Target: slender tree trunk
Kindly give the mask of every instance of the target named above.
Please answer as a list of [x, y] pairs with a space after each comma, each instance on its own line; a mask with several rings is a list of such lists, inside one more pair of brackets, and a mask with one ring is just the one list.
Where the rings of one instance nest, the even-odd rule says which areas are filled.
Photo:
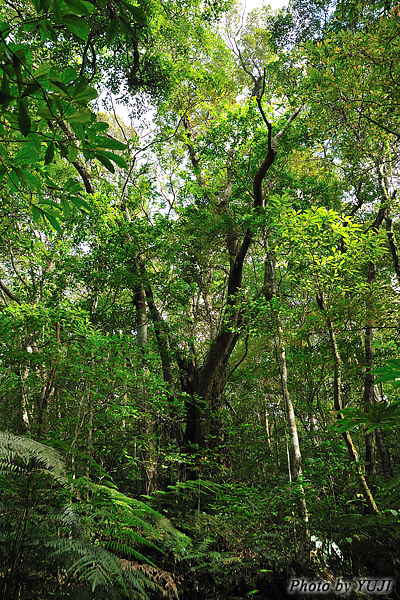
[[267, 403], [264, 407], [264, 424], [267, 443], [268, 448], [270, 453], [272, 452], [271, 438], [271, 434], [269, 420], [269, 416], [268, 412]]
[[146, 301], [144, 292], [143, 287], [140, 282], [135, 286], [133, 302], [135, 306], [136, 312], [136, 333], [137, 347], [141, 350], [143, 354], [148, 343], [148, 325], [146, 309]]
[[295, 413], [288, 386], [288, 377], [286, 357], [286, 350], [284, 342], [282, 325], [279, 316], [277, 319], [277, 335], [275, 339], [278, 357], [282, 391], [282, 395], [284, 400], [288, 424], [289, 429], [289, 433], [291, 453], [291, 466], [292, 480], [297, 481], [302, 475], [302, 460]]
[[141, 359], [142, 367], [141, 380], [139, 386], [139, 401], [143, 407], [144, 415], [144, 429], [147, 447], [144, 453], [144, 465], [146, 486], [145, 487], [146, 495], [156, 490], [157, 486], [157, 452], [155, 440], [155, 432], [153, 411], [147, 397], [147, 393], [144, 382], [144, 378], [147, 367], [146, 360], [146, 350], [148, 343], [148, 324], [145, 292], [142, 284], [138, 283], [135, 288], [134, 292], [133, 301], [136, 311], [136, 327], [137, 345], [142, 354]]
[[[333, 325], [326, 311], [323, 296], [320, 291], [317, 295], [317, 302], [319, 307], [324, 314], [330, 338], [332, 354], [334, 366], [334, 407], [337, 412], [338, 419], [343, 419], [342, 411], [341, 386], [341, 374], [342, 366]], [[371, 514], [380, 514], [367, 482], [360, 463], [358, 454], [349, 431], [346, 431], [342, 433], [351, 460], [356, 464], [357, 474], [364, 497], [367, 504], [368, 510]]]
[[391, 462], [390, 454], [386, 446], [383, 432], [381, 428], [377, 427], [375, 431], [376, 437], [376, 443], [377, 447], [381, 460], [382, 464], [382, 468], [385, 479], [390, 479], [394, 477], [393, 469]]
[[[291, 456], [290, 467], [291, 481], [298, 481], [302, 476], [302, 459], [294, 408], [290, 394], [288, 384], [288, 376], [286, 356], [286, 351], [283, 328], [280, 314], [278, 308], [275, 312], [276, 333], [275, 338], [275, 345], [277, 353], [280, 375], [282, 392], [285, 408], [289, 432]], [[269, 303], [277, 294], [275, 279], [275, 265], [273, 253], [268, 252], [267, 258], [265, 264], [263, 289], [264, 297]], [[300, 486], [300, 511], [305, 521], [309, 520], [303, 485]]]
[[[370, 262], [368, 266], [368, 288], [366, 302], [366, 317], [365, 340], [365, 368], [366, 370], [364, 380], [364, 399], [365, 403], [371, 406], [375, 405], [373, 367], [373, 338], [374, 312], [372, 290], [376, 275], [376, 264]], [[365, 440], [366, 445], [365, 457], [368, 476], [373, 477], [376, 475], [375, 442], [375, 437], [374, 432], [366, 433]]]
[[86, 449], [86, 453], [87, 457], [86, 462], [86, 477], [89, 478], [90, 476], [90, 469], [92, 456], [93, 446], [93, 423], [94, 413], [93, 396], [89, 387], [88, 394], [88, 413], [87, 426]]
[[272, 414], [274, 427], [275, 435], [275, 450], [276, 464], [279, 470], [281, 464], [279, 448], [279, 442], [278, 427], [277, 420], [274, 408], [272, 408]]
[[382, 162], [379, 167], [381, 188], [383, 196], [382, 199], [382, 203], [385, 208], [384, 217], [386, 233], [392, 259], [393, 266], [398, 280], [400, 283], [400, 267], [399, 256], [397, 247], [392, 227], [392, 220], [389, 215], [398, 190], [393, 185], [393, 179], [390, 181], [386, 162]]

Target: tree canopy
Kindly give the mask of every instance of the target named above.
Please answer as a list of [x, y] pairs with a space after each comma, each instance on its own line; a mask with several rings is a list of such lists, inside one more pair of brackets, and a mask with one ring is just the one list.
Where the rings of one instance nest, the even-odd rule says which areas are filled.
[[0, 598], [7, 600], [70, 598], [218, 600], [284, 598], [291, 575], [328, 582], [341, 578], [397, 578], [400, 537], [399, 428], [399, 208], [397, 200], [399, 161], [400, 10], [393, 1], [294, 0], [275, 12], [267, 4], [247, 13], [232, 0], [2, 0], [0, 7], [0, 408]]

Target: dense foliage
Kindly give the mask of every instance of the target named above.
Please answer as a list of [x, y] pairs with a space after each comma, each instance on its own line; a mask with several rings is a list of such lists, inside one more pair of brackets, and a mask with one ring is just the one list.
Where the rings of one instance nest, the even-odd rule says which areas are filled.
[[[283, 598], [291, 574], [312, 578], [398, 577], [400, 544], [399, 401], [399, 208], [397, 198], [399, 170], [400, 9], [391, 1], [294, 0], [278, 12], [264, 6], [245, 15], [232, 1], [170, 0], [3, 0], [0, 4], [0, 228], [0, 599], [178, 599], [215, 600]], [[130, 114], [130, 126], [117, 113], [116, 102]]]

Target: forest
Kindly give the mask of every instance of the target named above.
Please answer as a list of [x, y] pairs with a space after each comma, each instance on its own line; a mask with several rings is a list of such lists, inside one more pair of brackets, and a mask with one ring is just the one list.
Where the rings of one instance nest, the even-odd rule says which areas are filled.
[[266, 3], [248, 12], [234, 0], [0, 0], [0, 600], [274, 600], [289, 597], [399, 598], [395, 584], [400, 571], [400, 305], [400, 209], [397, 196], [400, 169], [400, 4], [392, 0], [289, 0], [288, 6], [274, 10]]

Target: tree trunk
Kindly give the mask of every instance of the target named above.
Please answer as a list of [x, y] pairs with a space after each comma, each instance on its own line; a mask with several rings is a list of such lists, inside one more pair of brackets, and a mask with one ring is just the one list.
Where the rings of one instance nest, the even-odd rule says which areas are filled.
[[[317, 302], [319, 307], [324, 314], [330, 338], [332, 354], [334, 366], [334, 407], [337, 412], [337, 416], [339, 420], [343, 419], [342, 411], [341, 386], [341, 360], [338, 348], [335, 334], [332, 322], [327, 314], [322, 293], [320, 291], [317, 295]], [[359, 457], [351, 436], [349, 432], [346, 431], [342, 433], [351, 460], [356, 464], [357, 474], [364, 497], [368, 508], [368, 512], [372, 514], [380, 514], [367, 482], [359, 461]]]
[[[302, 459], [294, 408], [289, 391], [288, 382], [288, 376], [286, 356], [286, 351], [282, 322], [278, 308], [275, 312], [276, 334], [274, 338], [277, 353], [280, 375], [282, 392], [289, 431], [291, 456], [290, 465], [290, 469], [291, 481], [298, 481], [302, 476]], [[264, 297], [269, 303], [277, 294], [275, 275], [275, 265], [273, 253], [269, 253], [265, 262], [263, 290]], [[308, 514], [303, 485], [300, 485], [300, 512], [305, 521], [308, 521]]]
[[146, 299], [144, 289], [142, 283], [137, 283], [134, 289], [133, 301], [136, 311], [136, 337], [137, 345], [141, 354], [141, 370], [139, 387], [138, 392], [138, 400], [142, 407], [144, 416], [144, 433], [146, 440], [146, 447], [143, 453], [143, 460], [145, 479], [145, 490], [146, 494], [153, 492], [157, 486], [157, 453], [155, 441], [155, 434], [153, 413], [151, 405], [148, 401], [146, 389], [144, 382], [145, 373], [147, 369], [146, 358], [146, 350], [148, 343], [148, 323], [146, 305]]
[[[368, 268], [368, 288], [366, 302], [366, 317], [365, 340], [365, 363], [364, 392], [364, 402], [373, 407], [375, 403], [374, 386], [374, 377], [372, 372], [373, 366], [373, 336], [374, 314], [372, 291], [376, 276], [376, 265], [370, 261]], [[365, 454], [367, 473], [369, 477], [374, 477], [376, 473], [375, 444], [375, 437], [374, 432], [366, 433], [365, 440], [366, 445]]]
[[[381, 427], [377, 427], [375, 431], [376, 441], [377, 448], [381, 459], [383, 473], [386, 479], [389, 479], [394, 477], [390, 454], [385, 442], [385, 438], [384, 433]], [[379, 399], [379, 394], [376, 386], [374, 386], [375, 404]]]
[[382, 464], [382, 468], [385, 479], [390, 479], [394, 477], [394, 474], [391, 462], [390, 454], [386, 446], [383, 432], [381, 428], [377, 427], [375, 431], [377, 448], [381, 459]]
[[[187, 372], [187, 391], [191, 396], [187, 409], [187, 419], [185, 437], [188, 444], [197, 444], [201, 447], [209, 446], [211, 438], [217, 444], [219, 425], [218, 415], [220, 407], [220, 399], [227, 380], [229, 359], [239, 338], [243, 320], [244, 308], [241, 293], [244, 263], [250, 246], [253, 240], [253, 231], [250, 225], [244, 234], [241, 244], [237, 243], [237, 236], [227, 242], [230, 260], [230, 268], [227, 286], [225, 313], [217, 335], [211, 343], [201, 368], [199, 369], [191, 365], [192, 372]], [[258, 106], [268, 130], [266, 154], [253, 179], [253, 208], [257, 211], [264, 205], [262, 185], [265, 177], [275, 160], [279, 141], [290, 124], [299, 113], [300, 109], [295, 110], [284, 127], [272, 138], [272, 126], [267, 120], [261, 105], [262, 93], [257, 99]], [[199, 185], [208, 201], [212, 197], [202, 173], [199, 156], [195, 150], [195, 139], [192, 134], [189, 119], [185, 115], [183, 122], [186, 133], [189, 156]], [[227, 184], [223, 198], [223, 206], [227, 207], [233, 184], [232, 171], [228, 166]]]

